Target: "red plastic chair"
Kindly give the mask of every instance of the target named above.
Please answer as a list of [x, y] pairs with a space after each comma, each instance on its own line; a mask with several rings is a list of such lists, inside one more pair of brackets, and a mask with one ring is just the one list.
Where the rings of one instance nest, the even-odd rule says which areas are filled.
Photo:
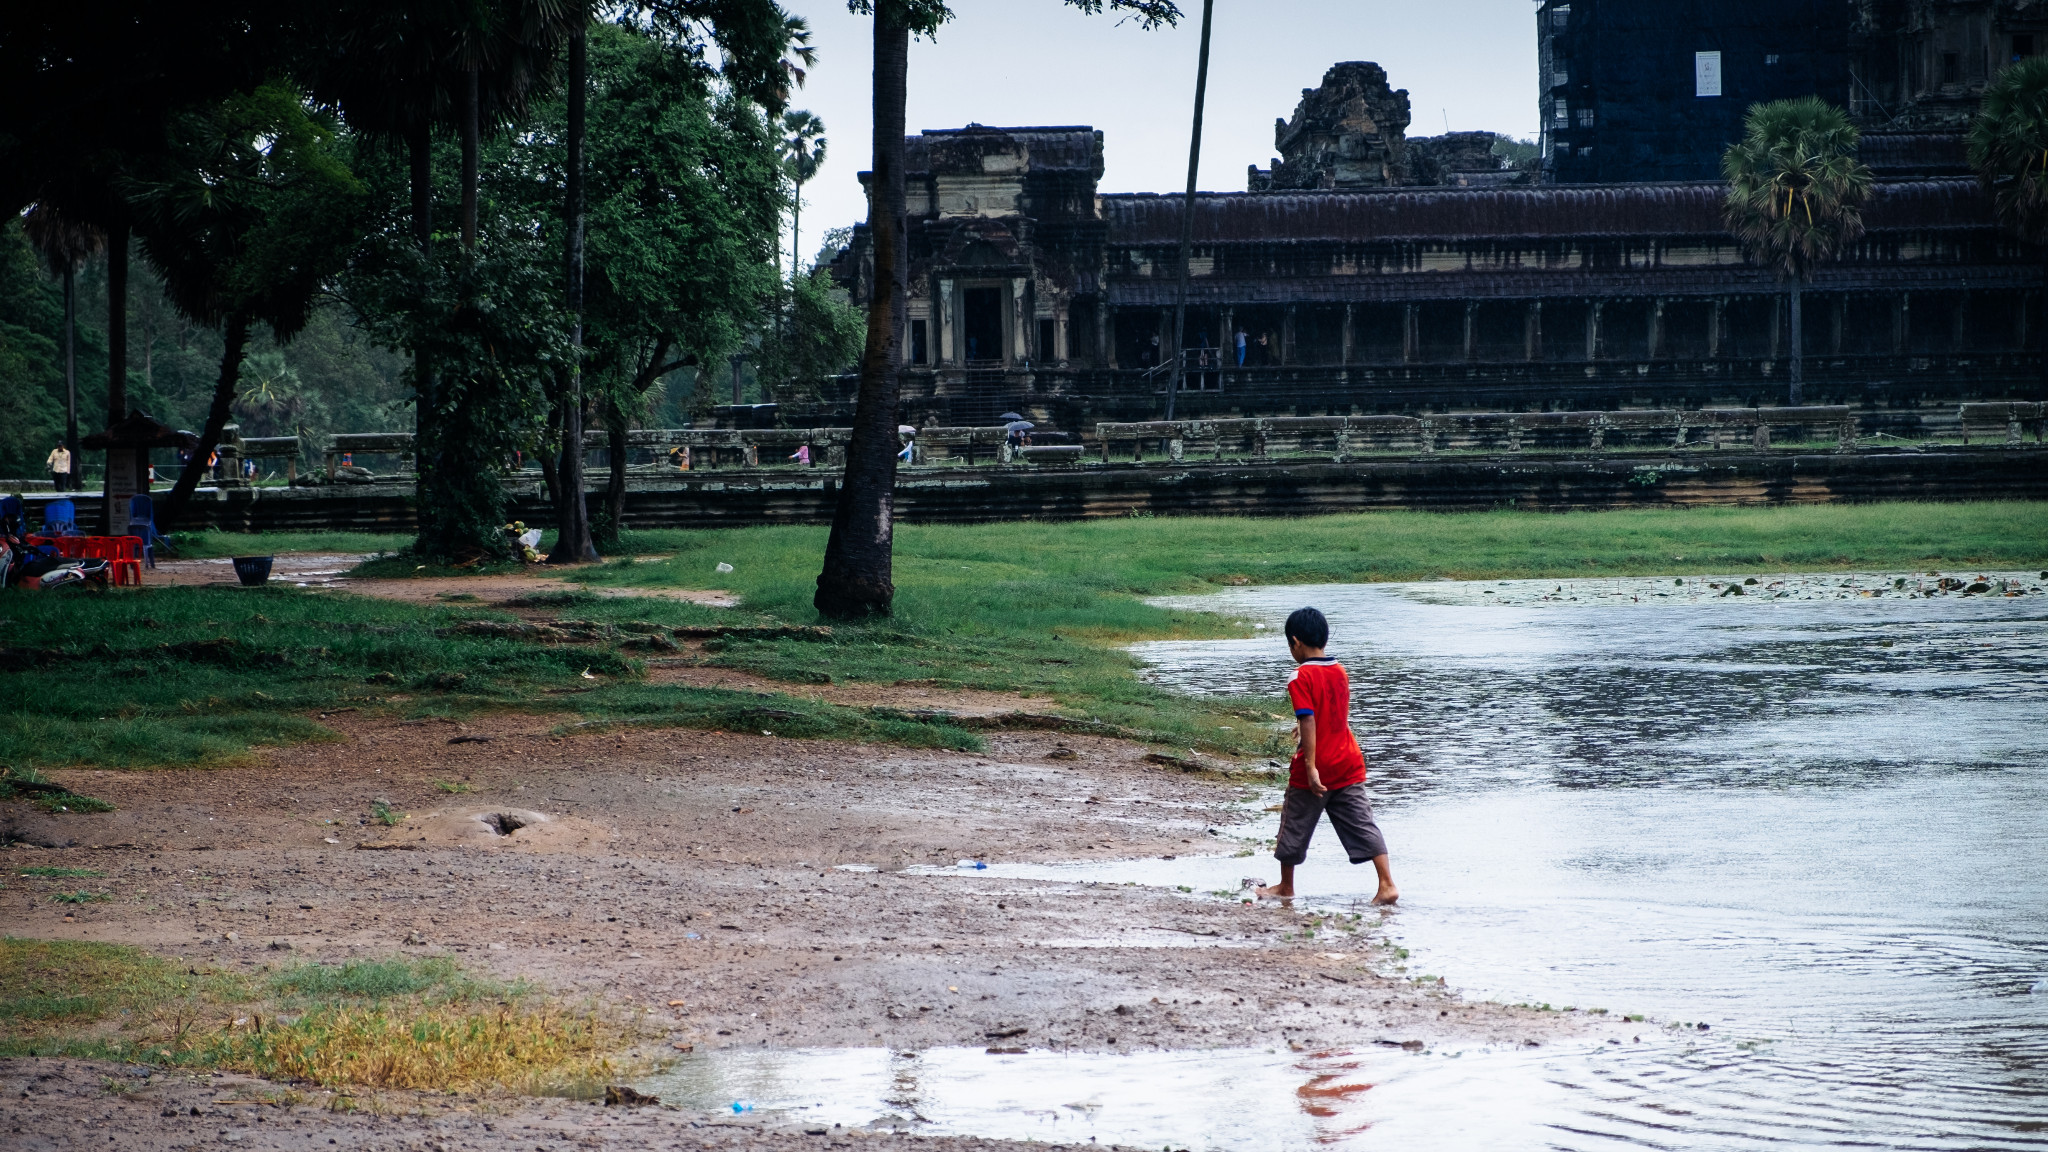
[[109, 562], [112, 583], [116, 586], [140, 586], [142, 582], [142, 565], [141, 556], [143, 541], [140, 537], [125, 536], [95, 538], [99, 546], [98, 555]]

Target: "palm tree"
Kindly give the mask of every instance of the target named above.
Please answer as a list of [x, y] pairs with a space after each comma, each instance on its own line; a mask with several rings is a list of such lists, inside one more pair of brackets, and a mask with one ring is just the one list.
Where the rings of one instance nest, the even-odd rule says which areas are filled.
[[1744, 137], [1726, 151], [1721, 168], [1729, 184], [1724, 207], [1727, 226], [1752, 260], [1775, 271], [1788, 284], [1790, 323], [1789, 404], [1802, 403], [1803, 364], [1802, 283], [1812, 277], [1816, 265], [1839, 254], [1864, 232], [1860, 209], [1871, 191], [1871, 173], [1856, 157], [1860, 135], [1844, 111], [1814, 96], [1752, 105], [1746, 118]]
[[105, 247], [105, 234], [87, 224], [71, 219], [48, 204], [38, 204], [25, 215], [24, 224], [28, 237], [48, 264], [60, 270], [63, 284], [64, 316], [64, 355], [66, 390], [66, 419], [65, 444], [72, 461], [67, 483], [70, 489], [78, 490], [83, 470], [79, 444], [75, 358], [76, 298], [76, 271], [79, 264]]
[[[2030, 57], [2003, 70], [1987, 89], [1967, 137], [1968, 159], [1984, 187], [1992, 193], [1998, 219], [2019, 239], [2037, 246], [2048, 245], [2048, 57]], [[2040, 326], [2041, 373], [2048, 378], [2048, 323]]]
[[[942, 0], [848, 0], [849, 10], [874, 17], [872, 173], [869, 185], [869, 233], [873, 250], [872, 283], [854, 419], [844, 476], [813, 603], [823, 616], [850, 619], [891, 613], [893, 601], [893, 494], [897, 457], [897, 409], [903, 318], [907, 299], [907, 201], [904, 166], [908, 44], [911, 34], [931, 36], [952, 14]], [[1181, 12], [1170, 0], [1065, 0], [1085, 12], [1127, 10], [1146, 28], [1176, 23]]]
[[784, 134], [778, 148], [779, 157], [794, 186], [792, 202], [792, 279], [801, 273], [799, 266], [801, 191], [804, 184], [815, 177], [826, 157], [828, 143], [824, 135], [824, 123], [815, 114], [804, 110], [791, 110], [782, 114]]

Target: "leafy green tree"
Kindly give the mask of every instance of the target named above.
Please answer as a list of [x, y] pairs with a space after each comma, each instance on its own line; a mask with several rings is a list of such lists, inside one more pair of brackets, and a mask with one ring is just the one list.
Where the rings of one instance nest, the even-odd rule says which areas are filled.
[[197, 449], [163, 504], [163, 520], [175, 523], [196, 487], [230, 417], [251, 327], [266, 324], [279, 340], [287, 340], [305, 326], [324, 285], [360, 243], [365, 210], [362, 186], [337, 154], [334, 127], [313, 118], [297, 92], [268, 84], [249, 94], [230, 97], [211, 110], [185, 112], [171, 121], [172, 149], [138, 164], [122, 186], [144, 249], [180, 311], [199, 322], [221, 326], [226, 336], [219, 374]]
[[783, 331], [764, 335], [756, 354], [757, 377], [764, 382], [774, 381], [771, 398], [782, 404], [817, 400], [828, 380], [851, 371], [857, 366], [863, 343], [864, 320], [860, 311], [844, 302], [825, 269], [815, 268], [792, 283]]
[[[848, 0], [849, 11], [873, 16], [873, 146], [869, 222], [873, 253], [873, 287], [868, 310], [854, 428], [813, 606], [831, 619], [890, 614], [893, 602], [893, 494], [898, 450], [897, 413], [908, 268], [904, 140], [908, 50], [911, 35], [932, 36], [953, 14], [942, 0]], [[1088, 14], [1108, 9], [1129, 12], [1147, 28], [1174, 23], [1181, 13], [1170, 0], [1065, 0]]]
[[18, 218], [0, 225], [0, 467], [9, 476], [38, 475], [48, 452], [64, 433], [63, 377], [60, 341], [62, 306], [42, 277], [36, 256]]
[[[1984, 187], [1992, 194], [1999, 221], [2019, 239], [2038, 248], [2048, 244], [2048, 57], [2034, 56], [2003, 69], [1987, 89], [1967, 135], [1968, 160]], [[2048, 324], [2040, 324], [2041, 373], [2048, 377]]]
[[1856, 156], [1860, 134], [1843, 111], [1816, 96], [1753, 105], [1746, 116], [1744, 137], [1725, 152], [1722, 167], [1728, 186], [1723, 209], [1727, 226], [1752, 260], [1776, 273], [1788, 286], [1790, 329], [1789, 404], [1803, 402], [1803, 328], [1800, 289], [1819, 263], [1837, 256], [1863, 233], [1861, 207], [1870, 195], [1872, 176]]
[[[712, 92], [715, 79], [692, 44], [665, 30], [598, 25], [589, 31], [591, 113], [585, 151], [588, 230], [583, 320], [585, 380], [610, 444], [611, 467], [604, 510], [595, 520], [594, 539], [609, 544], [624, 511], [627, 428], [642, 415], [653, 388], [669, 375], [694, 364], [719, 361], [740, 343], [775, 291], [772, 263], [782, 190], [774, 139], [752, 103]], [[525, 140], [487, 187], [494, 201], [528, 197], [521, 211], [538, 219], [564, 182], [566, 101], [551, 100], [538, 106]], [[558, 491], [567, 485], [558, 474], [551, 481]]]

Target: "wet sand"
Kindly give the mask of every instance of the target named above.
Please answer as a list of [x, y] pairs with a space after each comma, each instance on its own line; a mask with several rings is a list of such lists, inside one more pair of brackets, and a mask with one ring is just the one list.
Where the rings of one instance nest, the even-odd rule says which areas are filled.
[[[931, 1048], [1004, 1044], [1078, 1053], [1251, 1047], [1290, 1051], [1413, 1041], [1511, 1047], [1621, 1037], [1628, 1025], [1460, 1001], [1444, 989], [1377, 974], [1367, 935], [1305, 938], [1303, 912], [1155, 889], [926, 871], [965, 859], [1016, 862], [1232, 855], [1246, 846], [1223, 831], [1247, 818], [1243, 786], [1146, 763], [1139, 745], [1050, 733], [996, 734], [980, 755], [675, 729], [550, 735], [551, 716], [502, 716], [460, 724], [369, 719], [348, 712], [327, 717], [340, 742], [264, 752], [251, 767], [203, 771], [56, 773], [72, 789], [116, 803], [114, 814], [49, 816], [17, 805], [0, 809], [13, 843], [0, 862], [95, 867], [117, 899], [105, 905], [56, 905], [33, 880], [0, 890], [0, 915], [17, 935], [134, 943], [162, 954], [244, 970], [296, 960], [449, 953], [471, 968], [652, 1013], [648, 1050], [825, 1047]], [[62, 1061], [0, 1060], [15, 1147], [179, 1147], [226, 1139], [262, 1148], [324, 1144], [509, 1148], [541, 1138], [520, 1125], [557, 1126], [590, 1146], [818, 1146], [797, 1128], [698, 1128], [706, 1116], [662, 1111], [624, 1125], [618, 1111], [546, 1101], [504, 1104], [504, 1124], [398, 1118], [417, 1102], [392, 1096], [390, 1117], [335, 1116], [311, 1107], [266, 1110], [258, 1122], [200, 1103], [205, 1122], [191, 1124], [183, 1087], [112, 1093], [100, 1081], [122, 1070]], [[378, 798], [408, 817], [391, 828], [369, 820]], [[1243, 857], [1242, 876], [1271, 878], [1269, 857]], [[1000, 1141], [904, 1141], [930, 1147], [1002, 1148]], [[526, 825], [503, 836], [486, 819], [512, 813]]]

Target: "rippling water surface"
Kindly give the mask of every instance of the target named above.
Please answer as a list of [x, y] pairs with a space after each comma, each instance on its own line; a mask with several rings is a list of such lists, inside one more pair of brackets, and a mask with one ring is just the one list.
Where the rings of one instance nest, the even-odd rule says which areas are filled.
[[[1546, 1146], [1591, 1147], [1617, 1141], [1676, 1147], [1857, 1146], [1916, 1148], [2048, 1147], [2048, 599], [2038, 595], [1789, 599], [1567, 595], [1548, 585], [1357, 585], [1248, 589], [1180, 602], [1278, 624], [1292, 608], [1313, 603], [1332, 619], [1332, 649], [1353, 675], [1355, 717], [1404, 899], [1390, 926], [1415, 954], [1410, 963], [1470, 993], [1711, 1024], [1710, 1038], [1596, 1059], [1562, 1055], [1545, 1064], [1552, 1082], [1568, 1086], [1578, 1121], [1541, 1120]], [[1156, 682], [1197, 693], [1274, 696], [1291, 665], [1278, 638], [1139, 645]], [[1298, 882], [1311, 899], [1346, 905], [1372, 893], [1370, 869], [1349, 867], [1325, 827]], [[1252, 860], [1178, 861], [1182, 884], [1231, 886]]]

